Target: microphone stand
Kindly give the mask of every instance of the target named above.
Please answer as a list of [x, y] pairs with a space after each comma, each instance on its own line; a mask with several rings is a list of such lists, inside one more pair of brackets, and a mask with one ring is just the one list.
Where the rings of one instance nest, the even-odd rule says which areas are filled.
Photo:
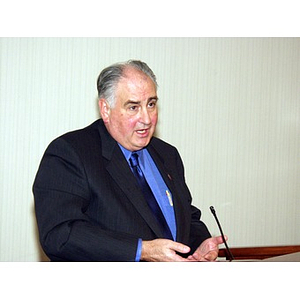
[[216, 221], [220, 231], [223, 241], [225, 245], [227, 254], [227, 258], [229, 258], [229, 262], [230, 261], [234, 260], [234, 258], [228, 246], [223, 233], [222, 228], [216, 214], [216, 212], [213, 206], [210, 206], [211, 213], [212, 213]]

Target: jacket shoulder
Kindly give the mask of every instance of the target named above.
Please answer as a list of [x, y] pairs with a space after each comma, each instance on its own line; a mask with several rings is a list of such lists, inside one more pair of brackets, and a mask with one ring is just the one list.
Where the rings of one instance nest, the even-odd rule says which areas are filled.
[[178, 151], [176, 147], [166, 142], [159, 138], [155, 137], [153, 137], [150, 144], [157, 152], [161, 154], [165, 153], [169, 155], [174, 154], [178, 155]]
[[151, 141], [151, 145], [152, 145], [157, 148], [162, 148], [177, 149], [174, 146], [163, 140], [157, 137], [153, 137]]
[[101, 127], [101, 120], [98, 120], [83, 128], [71, 131], [64, 134], [58, 137], [56, 140], [62, 139], [70, 142], [78, 140], [82, 141], [80, 142], [82, 143], [92, 138], [93, 139], [96, 137], [94, 136], [99, 136], [99, 127]]
[[93, 157], [100, 154], [102, 146], [101, 133], [101, 120], [97, 120], [88, 126], [81, 129], [79, 129], [65, 133], [55, 139], [50, 143], [45, 151], [44, 155], [51, 154], [65, 157], [70, 155], [70, 153], [76, 153], [76, 157], [78, 155], [83, 159], [89, 157]]

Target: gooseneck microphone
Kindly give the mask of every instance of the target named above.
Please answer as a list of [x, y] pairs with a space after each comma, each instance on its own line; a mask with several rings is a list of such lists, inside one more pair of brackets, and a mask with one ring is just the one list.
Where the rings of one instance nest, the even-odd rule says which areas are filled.
[[227, 254], [229, 258], [230, 261], [234, 260], [234, 258], [228, 246], [223, 233], [222, 228], [216, 214], [216, 212], [213, 206], [210, 206], [211, 213], [212, 213], [216, 221], [218, 226], [224, 243], [226, 248]]

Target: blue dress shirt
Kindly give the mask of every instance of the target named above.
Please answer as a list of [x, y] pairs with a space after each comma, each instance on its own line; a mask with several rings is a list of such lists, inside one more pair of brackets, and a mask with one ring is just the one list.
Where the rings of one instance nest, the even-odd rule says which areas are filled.
[[[139, 164], [146, 179], [157, 201], [168, 224], [170, 228], [174, 240], [176, 240], [176, 224], [175, 215], [173, 207], [172, 195], [165, 183], [161, 175], [149, 153], [146, 148], [135, 152], [139, 154]], [[126, 149], [119, 144], [120, 147], [130, 167], [129, 157], [130, 159], [132, 152]], [[136, 256], [136, 261], [140, 260], [142, 244], [142, 239], [139, 239], [138, 244]]]

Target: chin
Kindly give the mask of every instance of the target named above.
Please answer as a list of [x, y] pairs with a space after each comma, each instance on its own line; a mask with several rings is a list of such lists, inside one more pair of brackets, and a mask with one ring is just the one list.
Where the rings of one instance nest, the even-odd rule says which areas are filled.
[[150, 141], [145, 142], [145, 141], [142, 143], [138, 143], [135, 145], [136, 149], [135, 151], [140, 150], [144, 148], [148, 145]]

